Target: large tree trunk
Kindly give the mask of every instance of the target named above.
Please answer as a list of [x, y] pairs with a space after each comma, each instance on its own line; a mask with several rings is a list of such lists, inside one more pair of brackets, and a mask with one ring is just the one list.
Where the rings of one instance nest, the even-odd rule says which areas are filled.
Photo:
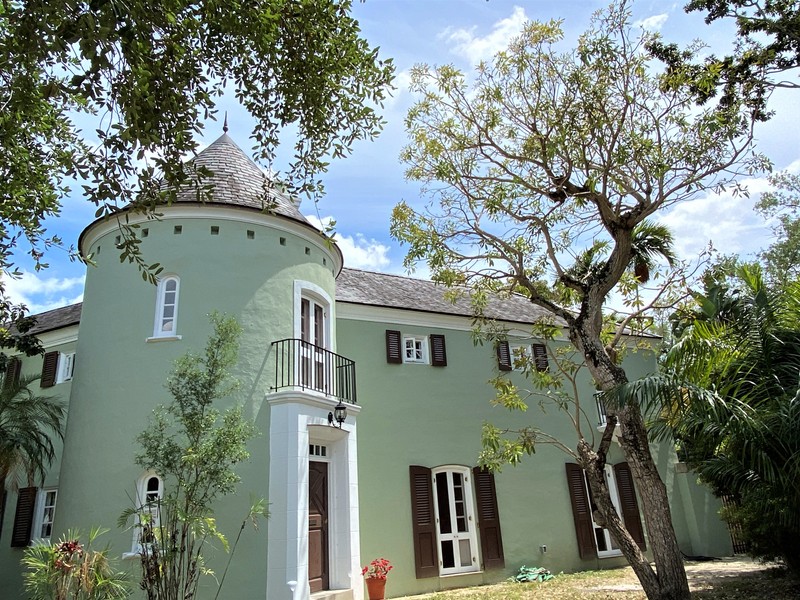
[[658, 595], [653, 594], [645, 587], [645, 591], [650, 599], [690, 599], [690, 594], [681, 552], [678, 545], [673, 526], [666, 487], [660, 477], [651, 453], [641, 412], [638, 405], [631, 405], [619, 412], [621, 430], [620, 435], [622, 448], [636, 483], [643, 507], [645, 526], [648, 532], [658, 580]]
[[[691, 598], [682, 557], [673, 528], [666, 488], [658, 472], [650, 450], [642, 415], [638, 405], [630, 405], [619, 411], [610, 411], [607, 428], [596, 452], [582, 437], [578, 445], [578, 453], [587, 475], [594, 499], [605, 525], [616, 539], [623, 553], [635, 572], [649, 600], [687, 600]], [[625, 528], [624, 523], [614, 508], [604, 474], [607, 451], [618, 419], [620, 428], [620, 443], [639, 492], [645, 525], [655, 565], [655, 571]], [[601, 344], [598, 336], [591, 331], [593, 324], [579, 319], [570, 326], [570, 339], [582, 353], [589, 369], [600, 388], [606, 390], [628, 381], [625, 371], [613, 362]]]

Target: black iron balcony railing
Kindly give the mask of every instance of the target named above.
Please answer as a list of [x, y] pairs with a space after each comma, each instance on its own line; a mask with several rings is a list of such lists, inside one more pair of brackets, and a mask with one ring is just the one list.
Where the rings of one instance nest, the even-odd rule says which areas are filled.
[[299, 339], [283, 339], [272, 343], [275, 360], [275, 390], [294, 388], [313, 390], [351, 404], [356, 404], [357, 400], [356, 393], [355, 362], [325, 349]]

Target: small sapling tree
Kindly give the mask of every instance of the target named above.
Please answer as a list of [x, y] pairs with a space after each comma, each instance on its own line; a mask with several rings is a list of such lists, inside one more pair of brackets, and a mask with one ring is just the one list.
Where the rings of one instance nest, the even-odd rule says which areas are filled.
[[[172, 403], [155, 409], [149, 427], [137, 437], [142, 449], [136, 460], [141, 467], [158, 475], [163, 481], [163, 493], [136, 499], [134, 505], [121, 515], [120, 524], [125, 526], [132, 518], [138, 535], [142, 570], [141, 586], [149, 600], [189, 600], [195, 597], [200, 575], [209, 572], [204, 565], [204, 550], [206, 543], [214, 540], [228, 550], [226, 537], [217, 530], [213, 507], [216, 500], [233, 492], [240, 479], [233, 467], [250, 457], [245, 445], [256, 433], [253, 424], [243, 416], [242, 407], [234, 406], [222, 412], [214, 406], [214, 402], [233, 393], [238, 386], [228, 373], [237, 360], [238, 340], [241, 330], [235, 319], [214, 314], [210, 317], [214, 330], [202, 355], [189, 353], [178, 359], [166, 385], [172, 397]], [[255, 502], [250, 517], [266, 513], [263, 502]]]

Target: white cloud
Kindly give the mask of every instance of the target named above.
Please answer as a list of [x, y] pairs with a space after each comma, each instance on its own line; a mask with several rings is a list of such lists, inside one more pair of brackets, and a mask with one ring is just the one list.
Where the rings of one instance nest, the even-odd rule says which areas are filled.
[[635, 21], [634, 25], [650, 31], [660, 31], [668, 19], [668, 14], [664, 13], [662, 14], [654, 15], [641, 20]]
[[401, 106], [405, 103], [405, 99], [408, 95], [411, 78], [410, 69], [406, 69], [396, 73], [393, 84], [394, 84], [395, 89], [390, 92], [388, 96], [384, 101], [384, 110], [389, 110], [394, 108], [399, 105]]
[[23, 271], [21, 278], [4, 277], [5, 291], [9, 298], [15, 303], [21, 303], [27, 306], [31, 314], [36, 314], [82, 301], [83, 295], [84, 276], [63, 278], [53, 277], [41, 277], [35, 273]]
[[715, 249], [724, 254], [735, 254], [751, 258], [771, 243], [773, 235], [770, 228], [770, 224], [754, 211], [753, 207], [760, 194], [770, 188], [765, 178], [750, 178], [742, 182], [749, 194], [749, 198], [743, 194], [734, 195], [732, 188], [720, 193], [709, 192], [704, 196], [678, 204], [663, 216], [659, 218], [660, 222], [670, 227], [675, 234], [677, 251], [681, 258], [691, 259], [697, 256], [711, 241]]
[[[377, 271], [385, 270], [390, 264], [390, 260], [388, 256], [389, 246], [385, 245], [374, 239], [369, 239], [357, 232], [354, 236], [345, 236], [337, 232], [334, 237], [336, 242], [343, 254], [345, 267]], [[333, 217], [327, 216], [320, 219], [312, 215], [306, 215], [307, 219], [315, 226], [321, 229], [331, 221]]]
[[506, 48], [511, 40], [521, 32], [524, 24], [528, 19], [523, 8], [515, 6], [511, 16], [496, 22], [493, 26], [492, 31], [483, 38], [475, 34], [477, 27], [454, 29], [448, 28], [441, 32], [438, 37], [452, 44], [451, 52], [468, 59], [474, 64], [490, 58], [500, 51]]

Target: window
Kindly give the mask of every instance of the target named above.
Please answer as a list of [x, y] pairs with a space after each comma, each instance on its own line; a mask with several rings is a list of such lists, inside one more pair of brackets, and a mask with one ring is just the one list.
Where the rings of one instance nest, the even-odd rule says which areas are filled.
[[487, 471], [458, 466], [445, 466], [432, 469], [420, 466], [410, 466], [412, 518], [417, 578], [474, 572], [480, 569], [478, 550], [478, 530], [480, 530], [480, 547], [484, 568], [504, 567], [504, 561], [499, 519], [493, 475]]
[[596, 403], [597, 410], [598, 416], [598, 426], [605, 426], [607, 422], [607, 413], [605, 405], [602, 399], [602, 392], [595, 392], [594, 396]]
[[161, 478], [153, 474], [147, 474], [140, 479], [137, 486], [137, 522], [134, 527], [133, 553], [141, 554], [150, 544], [156, 542], [158, 529], [160, 525], [160, 508], [164, 493], [163, 482]]
[[499, 370], [504, 371], [523, 371], [525, 367], [532, 368], [539, 372], [546, 372], [549, 368], [547, 352], [547, 348], [545, 344], [536, 343], [529, 345], [510, 343], [506, 339], [497, 343], [496, 350]]
[[469, 470], [464, 468], [450, 469], [434, 470], [434, 501], [437, 524], [437, 536], [440, 561], [440, 573], [444, 575], [478, 570], [477, 557], [477, 548]]
[[59, 357], [58, 373], [56, 383], [61, 383], [69, 381], [73, 378], [75, 363], [75, 352], [71, 353], [61, 353]]
[[38, 489], [34, 487], [27, 487], [18, 490], [17, 502], [11, 541], [11, 547], [25, 547], [33, 540], [49, 540], [51, 536], [57, 497], [57, 489]]
[[63, 383], [72, 379], [74, 371], [75, 361], [75, 353], [61, 353], [57, 351], [51, 351], [44, 354], [40, 382], [40, 387], [51, 387], [56, 384]]
[[32, 535], [32, 539], [45, 540], [49, 540], [51, 536], [57, 497], [57, 489], [41, 489], [37, 495], [37, 501]]
[[[597, 557], [601, 558], [622, 555], [619, 546], [609, 531], [595, 523], [593, 514], [596, 509], [583, 469], [578, 465], [573, 463], [566, 463], [566, 470], [580, 557], [585, 559]], [[628, 464], [623, 462], [613, 466], [606, 464], [605, 475], [612, 502], [617, 511], [621, 515], [626, 528], [638, 545], [644, 550], [646, 546], [632, 477]]]
[[404, 348], [403, 361], [405, 363], [422, 363], [427, 364], [428, 360], [428, 341], [426, 337], [412, 336], [403, 336], [403, 343]]
[[410, 363], [415, 364], [429, 364], [433, 366], [442, 367], [447, 365], [445, 336], [440, 334], [419, 335], [415, 334], [405, 334], [395, 330], [386, 330], [386, 342], [387, 362], [394, 364]]
[[332, 356], [326, 352], [328, 345], [328, 314], [327, 307], [318, 300], [310, 297], [302, 297], [300, 302], [301, 306], [300, 325], [301, 348], [300, 353], [300, 379], [303, 385], [322, 392], [328, 392], [333, 376]]
[[153, 337], [177, 337], [177, 322], [180, 280], [177, 276], [171, 275], [162, 278], [158, 283], [157, 294], [156, 312]]

